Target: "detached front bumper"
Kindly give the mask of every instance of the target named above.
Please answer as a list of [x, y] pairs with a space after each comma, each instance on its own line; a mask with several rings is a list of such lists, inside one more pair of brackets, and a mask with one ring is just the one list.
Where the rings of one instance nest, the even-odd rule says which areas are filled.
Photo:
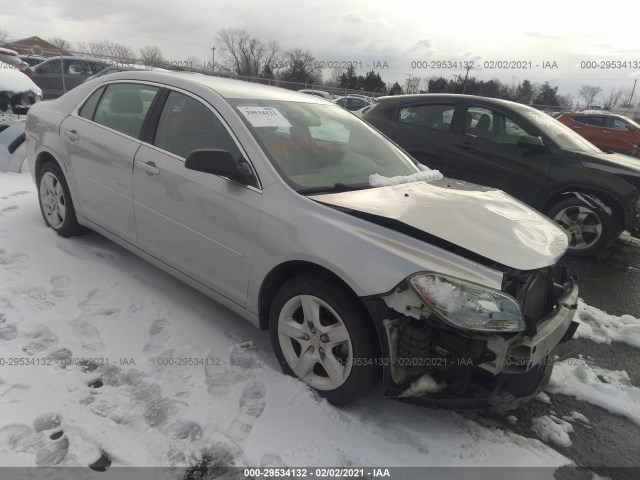
[[416, 403], [458, 409], [475, 409], [490, 406], [501, 411], [515, 408], [537, 395], [549, 381], [554, 362], [553, 351], [558, 344], [571, 339], [578, 325], [573, 319], [577, 307], [578, 287], [572, 280], [565, 285], [563, 295], [556, 300], [554, 311], [538, 322], [535, 334], [528, 336], [524, 333], [514, 334], [475, 334], [452, 330], [426, 319], [417, 320], [403, 315], [389, 321], [389, 311], [379, 299], [365, 301], [375, 321], [382, 341], [385, 395]]

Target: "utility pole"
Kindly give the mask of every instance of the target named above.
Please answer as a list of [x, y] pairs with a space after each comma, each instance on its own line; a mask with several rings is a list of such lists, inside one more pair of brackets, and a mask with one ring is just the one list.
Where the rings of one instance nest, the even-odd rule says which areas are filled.
[[212, 46], [211, 51], [212, 49], [212, 73], [216, 72], [215, 71], [215, 46]]
[[631, 93], [629, 99], [629, 105], [631, 108], [632, 104], [632, 101], [636, 85], [637, 81], [637, 79], [634, 79], [634, 85], [633, 85]]
[[[406, 82], [407, 88], [406, 87], [407, 93], [414, 93], [411, 84], [411, 78], [412, 74], [407, 74], [407, 78], [408, 77]], [[411, 89], [411, 92], [408, 91]]]
[[464, 80], [463, 88], [463, 92], [461, 93], [465, 94], [466, 90], [466, 87], [468, 78], [468, 74], [471, 67], [469, 64], [466, 68], [466, 74]]

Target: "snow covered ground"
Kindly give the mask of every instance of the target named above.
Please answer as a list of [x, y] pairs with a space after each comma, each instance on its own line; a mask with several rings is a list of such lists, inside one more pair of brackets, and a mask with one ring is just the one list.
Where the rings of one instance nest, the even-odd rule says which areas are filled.
[[[209, 299], [96, 234], [64, 240], [45, 227], [39, 212], [35, 188], [28, 174], [0, 173], [0, 426], [0, 466], [87, 466], [101, 461], [116, 466], [188, 466], [207, 456], [228, 465], [273, 466], [562, 466], [571, 462], [541, 442], [495, 428], [486, 428], [456, 413], [428, 409], [381, 398], [377, 392], [346, 408], [334, 408], [298, 381], [282, 374], [275, 364], [267, 335]], [[633, 412], [628, 417], [638, 421], [639, 390], [626, 384], [622, 374], [562, 364], [552, 379], [551, 389], [602, 405], [616, 403], [614, 389], [624, 394], [619, 405]], [[534, 424], [541, 439], [570, 443], [570, 421], [575, 419], [544, 418]], [[603, 337], [640, 322], [632, 317], [621, 320], [621, 326], [603, 328], [612, 318], [581, 306], [592, 314], [585, 321]], [[597, 385], [599, 376], [609, 379], [606, 389]]]

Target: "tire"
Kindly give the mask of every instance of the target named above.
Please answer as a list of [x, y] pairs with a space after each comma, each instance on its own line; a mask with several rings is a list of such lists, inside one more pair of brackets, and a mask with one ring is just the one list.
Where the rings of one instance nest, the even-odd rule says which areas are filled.
[[587, 197], [583, 200], [572, 195], [556, 203], [546, 214], [569, 235], [569, 248], [568, 253], [580, 257], [590, 257], [594, 256], [606, 248], [615, 241], [622, 231], [613, 217], [611, 208], [598, 199], [592, 202], [591, 197]]
[[[367, 313], [358, 303], [357, 297], [332, 284], [328, 279], [304, 276], [291, 279], [278, 290], [272, 301], [269, 313], [270, 336], [276, 357], [284, 373], [301, 379], [335, 406], [352, 402], [372, 389], [377, 382], [380, 374], [379, 343], [373, 324]], [[317, 311], [317, 315], [307, 313]]]
[[73, 203], [66, 180], [60, 168], [57, 163], [50, 161], [42, 166], [39, 172], [37, 184], [38, 188], [38, 196], [40, 208], [43, 218], [48, 227], [52, 228], [59, 235], [63, 237], [71, 237], [81, 235], [89, 231], [78, 223]]

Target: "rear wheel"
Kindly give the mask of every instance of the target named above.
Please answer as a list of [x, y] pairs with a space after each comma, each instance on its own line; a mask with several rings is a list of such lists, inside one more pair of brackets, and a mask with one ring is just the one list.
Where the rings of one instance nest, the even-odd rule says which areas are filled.
[[548, 216], [569, 235], [569, 248], [568, 253], [578, 256], [585, 257], [594, 256], [616, 240], [621, 232], [615, 221], [611, 208], [598, 199], [590, 201], [571, 196], [555, 204], [548, 212]]
[[77, 220], [74, 207], [66, 180], [60, 168], [56, 162], [49, 161], [41, 167], [38, 177], [38, 192], [40, 209], [46, 224], [58, 233], [61, 237], [70, 237], [80, 235], [86, 233], [87, 229], [79, 224]]
[[269, 322], [271, 340], [277, 358], [283, 371], [302, 380], [334, 404], [345, 404], [353, 401], [367, 392], [375, 385], [379, 375], [378, 342], [372, 323], [365, 310], [358, 305], [356, 297], [324, 279], [309, 277], [297, 277], [284, 284], [275, 295], [270, 309]]

